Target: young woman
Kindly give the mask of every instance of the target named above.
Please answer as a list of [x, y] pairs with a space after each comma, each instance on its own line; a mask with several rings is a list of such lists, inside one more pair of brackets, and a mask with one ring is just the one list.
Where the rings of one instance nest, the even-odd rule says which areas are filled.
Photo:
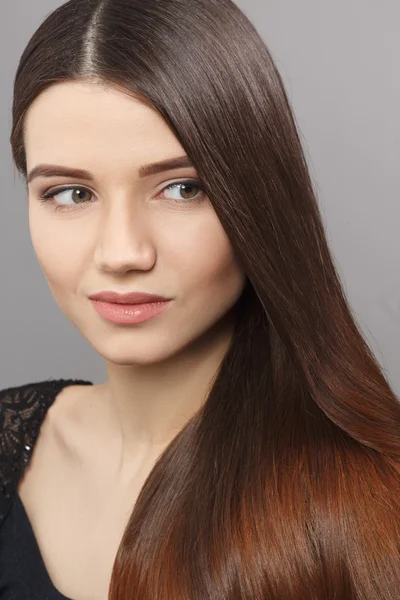
[[52, 380], [21, 385], [1, 391], [0, 594], [1, 599], [154, 600], [395, 600], [400, 594], [400, 404], [356, 324], [335, 268], [291, 108], [280, 76], [261, 37], [243, 13], [229, 0], [71, 0], [49, 15], [26, 46], [16, 76], [11, 140], [14, 160], [27, 185], [30, 228], [34, 249], [55, 299], [63, 313], [107, 362], [108, 380], [101, 386], [78, 380]]

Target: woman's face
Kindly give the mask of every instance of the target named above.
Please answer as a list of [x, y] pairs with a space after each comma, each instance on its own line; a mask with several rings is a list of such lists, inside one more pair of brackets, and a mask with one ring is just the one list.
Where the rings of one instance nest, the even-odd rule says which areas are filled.
[[[29, 182], [29, 221], [33, 246], [55, 300], [68, 318], [106, 360], [120, 364], [149, 363], [165, 359], [183, 349], [209, 330], [235, 305], [244, 288], [246, 278], [236, 261], [229, 241], [211, 204], [201, 187], [195, 169], [189, 166], [141, 176], [139, 170], [141, 166], [186, 155], [184, 149], [159, 114], [139, 101], [113, 89], [95, 83], [59, 83], [45, 90], [33, 103], [27, 115], [25, 141], [28, 176], [37, 165], [49, 165], [88, 172], [74, 175], [41, 174]], [[166, 310], [153, 319], [134, 325], [115, 324], [100, 316], [89, 299], [89, 295], [104, 290], [120, 292], [140, 291], [172, 298]], [[54, 198], [42, 203], [40, 196], [50, 191]], [[193, 184], [189, 189], [177, 184], [187, 181]], [[76, 186], [66, 191], [65, 186]]]

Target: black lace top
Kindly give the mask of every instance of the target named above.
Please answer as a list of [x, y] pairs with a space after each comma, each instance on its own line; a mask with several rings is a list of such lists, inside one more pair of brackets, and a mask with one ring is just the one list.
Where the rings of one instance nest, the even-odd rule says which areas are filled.
[[68, 385], [93, 385], [87, 380], [59, 379], [27, 384], [18, 387], [8, 388], [0, 391], [0, 600], [69, 600], [54, 587], [47, 572], [32, 528], [22, 502], [18, 494], [18, 485], [30, 461], [34, 447], [47, 411], [61, 390]]

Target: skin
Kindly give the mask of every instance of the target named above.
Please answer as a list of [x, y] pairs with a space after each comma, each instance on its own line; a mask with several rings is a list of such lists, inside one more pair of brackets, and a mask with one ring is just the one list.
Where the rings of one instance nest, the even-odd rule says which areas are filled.
[[[64, 176], [36, 177], [28, 185], [29, 224], [33, 247], [53, 295], [63, 313], [106, 362], [108, 381], [92, 387], [74, 386], [63, 389], [46, 415], [29, 467], [18, 489], [27, 511], [48, 572], [55, 586], [69, 598], [106, 599], [111, 571], [117, 549], [139, 491], [159, 455], [204, 402], [210, 385], [232, 338], [236, 305], [247, 279], [236, 260], [229, 241], [205, 192], [195, 187], [185, 196], [180, 187], [164, 189], [187, 178], [199, 181], [193, 166], [139, 178], [140, 166], [187, 154], [159, 113], [126, 94], [97, 83], [56, 83], [33, 102], [26, 117], [25, 142], [28, 177], [32, 169], [42, 163], [89, 170], [93, 180]], [[140, 325], [117, 325], [104, 320], [94, 309], [88, 295], [102, 290], [141, 291], [173, 298], [166, 312]], [[44, 204], [40, 200], [40, 195], [61, 185], [80, 185], [84, 196], [66, 190]], [[183, 202], [188, 195], [198, 201]], [[67, 210], [54, 210], [58, 204]]]
[[[41, 163], [88, 170], [93, 180], [64, 176], [36, 177], [28, 185], [29, 224], [33, 248], [59, 308], [106, 362], [108, 381], [92, 387], [72, 386], [63, 390], [46, 415], [30, 466], [19, 488], [49, 574], [60, 591], [69, 597], [106, 598], [113, 560], [136, 497], [159, 455], [203, 404], [213, 378], [230, 344], [235, 320], [235, 307], [247, 280], [236, 259], [230, 243], [205, 192], [195, 187], [185, 196], [180, 187], [165, 189], [188, 178], [200, 184], [195, 168], [185, 167], [139, 178], [140, 166], [187, 154], [159, 113], [120, 91], [95, 83], [67, 83], [56, 84], [40, 94], [31, 106], [26, 117], [25, 142], [28, 174]], [[117, 325], [104, 320], [94, 309], [88, 295], [102, 290], [141, 291], [173, 298], [166, 312], [140, 325]], [[83, 196], [66, 190], [44, 204], [40, 195], [61, 185], [77, 185], [84, 190]], [[197, 199], [184, 203], [187, 195]], [[66, 209], [56, 211], [57, 204]]]

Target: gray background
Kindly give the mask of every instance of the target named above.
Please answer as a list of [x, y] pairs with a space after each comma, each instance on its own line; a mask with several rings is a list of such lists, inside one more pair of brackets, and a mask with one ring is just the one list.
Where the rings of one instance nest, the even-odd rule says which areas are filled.
[[[301, 132], [313, 179], [316, 183], [328, 238], [341, 277], [356, 318], [396, 392], [400, 394], [400, 275], [399, 271], [400, 179], [399, 159], [400, 153], [400, 0], [241, 0], [236, 2], [253, 22], [271, 50], [286, 84]], [[0, 271], [1, 281], [0, 304], [0, 388], [51, 378], [84, 378], [100, 384], [106, 377], [104, 361], [69, 322], [54, 301], [31, 245], [24, 188], [12, 165], [9, 141], [13, 77], [21, 54], [28, 40], [44, 17], [63, 2], [56, 0], [1, 0], [0, 9], [1, 94], [0, 103], [1, 200], [0, 205]]]

